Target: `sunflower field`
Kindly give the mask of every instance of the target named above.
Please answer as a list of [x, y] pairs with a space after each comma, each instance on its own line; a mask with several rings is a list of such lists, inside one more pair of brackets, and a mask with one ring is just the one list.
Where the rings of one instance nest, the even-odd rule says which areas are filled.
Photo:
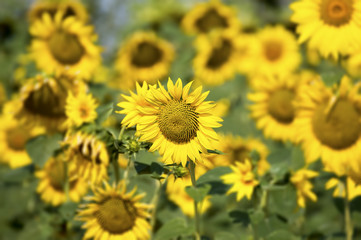
[[82, 0], [0, 0], [0, 240], [169, 240], [361, 240], [361, 0]]

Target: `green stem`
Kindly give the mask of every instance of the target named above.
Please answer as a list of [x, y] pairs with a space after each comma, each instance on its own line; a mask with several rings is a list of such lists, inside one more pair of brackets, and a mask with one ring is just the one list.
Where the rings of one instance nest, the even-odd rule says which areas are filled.
[[126, 184], [128, 184], [129, 178], [128, 180], [130, 167], [132, 161], [131, 159], [131, 155], [130, 157], [129, 155], [128, 160], [127, 166], [124, 172], [123, 178]]
[[126, 125], [123, 125], [120, 132], [118, 136], [118, 140], [122, 140], [123, 135], [126, 127], [124, 126]]
[[[195, 220], [195, 226], [196, 230], [195, 234], [196, 240], [200, 240], [201, 239], [200, 236], [201, 236], [200, 231], [200, 216], [198, 208], [198, 201], [194, 200], [194, 204]], [[196, 187], [195, 170], [195, 164], [193, 161], [189, 161], [190, 166], [189, 167], [190, 174], [192, 183], [192, 185], [195, 189]]]
[[115, 178], [117, 184], [118, 183], [120, 179], [119, 168], [117, 159], [114, 158], [112, 162], [113, 162], [113, 166], [115, 174]]
[[156, 217], [157, 207], [160, 196], [161, 191], [160, 191], [162, 184], [161, 185], [160, 180], [156, 180], [155, 186], [155, 190], [153, 198], [151, 202], [151, 204], [153, 207], [151, 214], [152, 216], [150, 222], [151, 227], [152, 231], [151, 230], [152, 234], [154, 232], [154, 228], [156, 221]]
[[345, 185], [345, 225], [346, 239], [348, 240], [352, 240], [353, 234], [353, 223], [352, 223], [350, 207], [349, 194], [347, 182], [347, 180], [346, 178]]

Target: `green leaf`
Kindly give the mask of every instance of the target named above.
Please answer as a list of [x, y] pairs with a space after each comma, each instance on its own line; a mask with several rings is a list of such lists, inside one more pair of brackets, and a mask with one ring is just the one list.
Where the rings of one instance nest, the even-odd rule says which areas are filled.
[[231, 169], [228, 167], [217, 167], [215, 168], [210, 170], [201, 176], [199, 178], [197, 181], [197, 185], [201, 185], [207, 183], [221, 181], [220, 177], [231, 172]]
[[291, 167], [293, 170], [297, 170], [301, 168], [305, 165], [304, 154], [300, 146], [294, 146], [292, 150], [291, 157]]
[[220, 232], [216, 234], [214, 239], [217, 240], [235, 240], [239, 239], [233, 234], [228, 232]]
[[41, 135], [28, 141], [26, 145], [26, 149], [28, 153], [34, 164], [39, 165], [37, 166], [43, 167], [43, 166], [48, 159], [53, 155], [54, 151], [60, 148], [60, 142], [63, 138], [61, 134], [55, 134], [50, 136], [48, 135]]
[[67, 202], [65, 203], [59, 207], [59, 212], [63, 219], [69, 221], [73, 220], [76, 213], [76, 210], [78, 206], [78, 204], [73, 202]]
[[109, 116], [113, 113], [114, 109], [114, 105], [111, 101], [111, 103], [105, 105], [99, 106], [96, 110], [98, 116], [96, 120], [96, 123], [99, 124], [103, 123], [104, 121], [108, 119]]
[[252, 223], [253, 224], [257, 225], [258, 224], [265, 218], [265, 214], [264, 213], [261, 209], [258, 209], [254, 211], [250, 214], [250, 219]]
[[207, 184], [206, 184], [199, 187], [187, 186], [185, 189], [188, 195], [194, 199], [195, 201], [200, 202], [206, 197], [209, 192], [211, 188], [211, 185]]
[[192, 228], [188, 227], [186, 220], [183, 218], [176, 218], [169, 221], [162, 226], [156, 234], [155, 236], [155, 240], [166, 240], [176, 238], [180, 236], [183, 236], [192, 234]]
[[266, 240], [299, 240], [300, 238], [295, 236], [290, 232], [286, 230], [277, 230], [269, 234], [266, 238]]
[[234, 210], [229, 213], [230, 217], [233, 219], [233, 223], [242, 223], [242, 225], [246, 227], [250, 222], [250, 217], [248, 213], [244, 211]]

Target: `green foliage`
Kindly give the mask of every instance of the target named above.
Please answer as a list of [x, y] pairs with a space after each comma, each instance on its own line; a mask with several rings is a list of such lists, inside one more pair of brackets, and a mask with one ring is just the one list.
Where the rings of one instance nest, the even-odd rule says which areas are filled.
[[193, 198], [196, 202], [200, 202], [206, 197], [209, 192], [211, 188], [211, 185], [207, 184], [206, 184], [199, 187], [187, 186], [185, 189], [188, 195]]
[[163, 225], [157, 232], [154, 238], [156, 240], [166, 240], [176, 238], [180, 236], [184, 236], [191, 235], [193, 232], [193, 228], [189, 227], [185, 219], [183, 218], [174, 218]]

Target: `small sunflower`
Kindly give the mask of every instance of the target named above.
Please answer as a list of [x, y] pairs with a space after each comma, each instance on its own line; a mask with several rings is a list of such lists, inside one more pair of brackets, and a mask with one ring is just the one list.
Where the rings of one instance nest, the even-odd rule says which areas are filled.
[[124, 240], [131, 239], [146, 240], [150, 238], [149, 232], [151, 227], [147, 219], [151, 217], [148, 211], [151, 207], [151, 205], [139, 202], [145, 195], [134, 195], [136, 190], [134, 189], [130, 192], [126, 194], [126, 186], [123, 180], [116, 185], [110, 186], [108, 183], [104, 182], [105, 187], [103, 188], [98, 187], [93, 190], [95, 195], [88, 198], [91, 203], [84, 204], [77, 215], [78, 218], [85, 223], [82, 228], [86, 229], [83, 239], [90, 239], [99, 240], [103, 239]]
[[129, 112], [125, 118], [131, 114], [138, 117], [137, 126], [137, 134], [140, 135], [140, 141], [145, 141], [153, 143], [149, 151], [153, 151], [158, 150], [160, 154], [166, 159], [171, 159], [176, 163], [182, 163], [184, 167], [188, 159], [196, 162], [201, 159], [200, 153], [207, 153], [207, 149], [214, 149], [214, 143], [218, 137], [213, 128], [220, 127], [222, 119], [212, 114], [211, 112], [215, 105], [209, 101], [204, 101], [209, 92], [202, 93], [202, 85], [189, 94], [189, 90], [192, 83], [188, 83], [183, 89], [181, 79], [177, 80], [175, 85], [170, 78], [168, 81], [168, 92], [159, 82], [159, 88], [151, 87], [148, 91], [145, 98], [146, 102], [142, 105], [138, 105], [137, 109], [132, 110], [136, 104], [133, 103], [134, 98], [128, 97], [128, 101], [118, 104], [125, 106], [125, 110]]
[[332, 56], [337, 59], [339, 54], [348, 54], [360, 48], [361, 44], [361, 25], [359, 20], [361, 17], [361, 2], [357, 0], [300, 0], [291, 4], [290, 7], [294, 12], [291, 18], [292, 21], [298, 24], [297, 31], [300, 35], [299, 40], [302, 43], [308, 40], [310, 47], [318, 49], [321, 55], [325, 57]]
[[361, 113], [360, 97], [358, 93], [361, 84], [352, 85], [351, 80], [345, 75], [341, 81], [340, 85], [335, 93], [324, 85], [322, 81], [314, 81], [312, 84], [304, 85], [301, 90], [296, 105], [298, 109], [296, 127], [298, 131], [299, 140], [302, 141], [306, 162], [309, 163], [316, 160], [321, 157], [326, 170], [331, 171], [340, 176], [347, 173], [347, 169], [354, 163], [358, 162], [354, 160], [361, 155], [361, 125], [360, 121]]
[[[74, 178], [72, 173], [74, 172], [75, 163], [70, 163], [71, 166], [65, 167], [64, 157], [63, 154], [59, 154], [58, 156], [50, 158], [45, 164], [44, 168], [40, 170], [35, 173], [36, 177], [39, 178], [39, 183], [37, 188], [37, 192], [41, 195], [41, 199], [45, 202], [55, 206], [61, 205], [61, 204], [66, 202], [68, 197], [69, 197], [72, 202], [78, 202], [82, 199], [80, 198], [85, 195], [88, 189], [87, 183], [81, 178]], [[66, 184], [68, 184], [68, 196], [67, 195]], [[66, 168], [69, 171], [66, 174]]]
[[199, 3], [191, 10], [185, 15], [182, 21], [182, 27], [185, 32], [189, 34], [207, 33], [215, 29], [234, 29], [238, 30], [240, 27], [240, 23], [237, 17], [237, 14], [234, 8], [227, 6], [223, 4], [218, 0], [212, 0], [206, 3]]
[[305, 208], [306, 204], [306, 200], [307, 198], [313, 201], [317, 201], [317, 197], [314, 192], [312, 192], [313, 185], [312, 184], [309, 180], [310, 179], [319, 176], [318, 172], [306, 169], [302, 169], [297, 171], [291, 176], [290, 180], [294, 185], [297, 191], [297, 203], [299, 207]]
[[[336, 178], [332, 178], [326, 183], [325, 187], [326, 189], [330, 189], [334, 188], [333, 196], [336, 197], [343, 197], [343, 199], [346, 195], [345, 189], [346, 187], [344, 183], [340, 180]], [[347, 180], [348, 200], [350, 201], [358, 196], [361, 196], [361, 186], [350, 178], [351, 177], [347, 177], [346, 182]]]
[[198, 36], [195, 42], [197, 53], [193, 61], [193, 66], [195, 74], [195, 78], [204, 84], [211, 85], [219, 85], [227, 80], [231, 80], [235, 75], [237, 70], [237, 65], [239, 62], [238, 54], [239, 56], [237, 41], [237, 31], [231, 30], [227, 30], [225, 31], [212, 32], [210, 35], [202, 35]]
[[89, 79], [101, 62], [100, 48], [93, 43], [98, 38], [93, 32], [93, 26], [85, 26], [84, 23], [78, 20], [74, 17], [63, 18], [65, 12], [61, 11], [58, 11], [53, 19], [48, 13], [43, 14], [41, 19], [34, 22], [30, 28], [30, 32], [33, 37], [30, 48], [31, 55], [39, 69], [51, 74], [54, 72], [58, 74], [65, 72], [70, 75], [75, 75], [82, 78]]
[[95, 136], [79, 132], [74, 133], [68, 132], [63, 143], [64, 146], [68, 146], [66, 154], [67, 156], [65, 160], [69, 162], [74, 162], [76, 166], [76, 173], [73, 174], [76, 176], [81, 177], [86, 180], [90, 181], [91, 184], [99, 184], [104, 180], [108, 178], [107, 172], [107, 168], [109, 164], [109, 155], [105, 143], [99, 140]]
[[233, 186], [228, 190], [227, 195], [228, 195], [234, 192], [237, 194], [237, 201], [239, 201], [246, 196], [250, 200], [254, 189], [258, 184], [259, 182], [256, 180], [254, 175], [252, 171], [252, 165], [248, 158], [246, 159], [242, 162], [235, 162], [235, 164], [230, 166], [232, 170], [232, 173], [231, 173], [221, 176], [221, 178], [225, 184], [230, 184]]
[[118, 83], [120, 89], [133, 89], [136, 82], [141, 82], [146, 81], [149, 83], [155, 83], [167, 75], [174, 58], [175, 52], [174, 48], [171, 43], [159, 37], [154, 32], [136, 32], [126, 40], [118, 52], [118, 56], [115, 64], [115, 68], [118, 72], [120, 76], [120, 80]]

